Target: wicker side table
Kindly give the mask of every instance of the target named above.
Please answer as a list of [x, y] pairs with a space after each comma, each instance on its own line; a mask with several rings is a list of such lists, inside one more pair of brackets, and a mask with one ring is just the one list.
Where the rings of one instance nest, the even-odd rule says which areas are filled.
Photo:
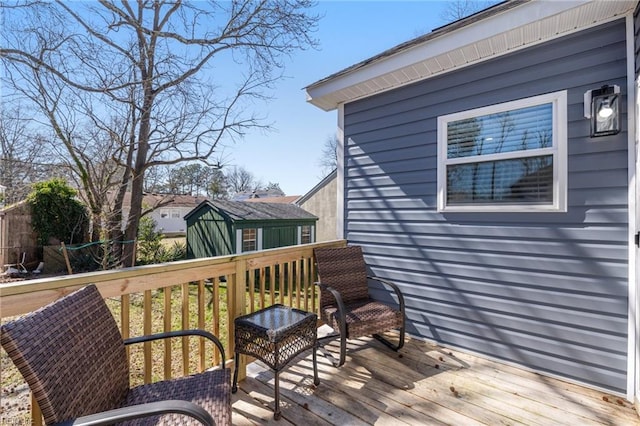
[[233, 394], [237, 391], [237, 382], [240, 353], [256, 357], [269, 366], [275, 372], [275, 398], [274, 419], [278, 420], [281, 414], [279, 406], [279, 373], [295, 356], [308, 349], [313, 349], [314, 384], [319, 385], [316, 350], [317, 344], [317, 314], [311, 313], [277, 304], [261, 310], [235, 319], [235, 368], [232, 389]]

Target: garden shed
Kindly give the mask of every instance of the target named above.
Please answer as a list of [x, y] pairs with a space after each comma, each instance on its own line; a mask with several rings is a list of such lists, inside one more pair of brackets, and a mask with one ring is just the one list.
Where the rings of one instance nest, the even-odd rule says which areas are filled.
[[199, 258], [226, 255], [315, 242], [315, 229], [317, 217], [294, 204], [228, 201], [224, 200], [205, 200], [185, 216], [187, 227], [187, 258]]

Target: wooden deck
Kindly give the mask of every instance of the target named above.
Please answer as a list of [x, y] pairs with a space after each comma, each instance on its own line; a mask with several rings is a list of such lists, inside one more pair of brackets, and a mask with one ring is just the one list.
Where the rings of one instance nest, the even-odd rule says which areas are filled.
[[[315, 425], [471, 425], [640, 425], [640, 419], [630, 404], [622, 398], [543, 376], [523, 370], [411, 339], [399, 353], [394, 353], [374, 339], [366, 338], [351, 341], [345, 365], [337, 370], [326, 356], [318, 355], [320, 386], [313, 387], [311, 353], [306, 353], [297, 358], [280, 375], [282, 419], [273, 421], [273, 373], [260, 362], [250, 363], [246, 378], [233, 398], [233, 425], [267, 424], [308, 426]], [[333, 342], [328, 348], [330, 353], [337, 354], [337, 345]]]

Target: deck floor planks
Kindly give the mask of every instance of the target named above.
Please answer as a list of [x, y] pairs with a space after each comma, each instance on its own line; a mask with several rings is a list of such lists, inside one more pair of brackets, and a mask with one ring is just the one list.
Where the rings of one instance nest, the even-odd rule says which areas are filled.
[[[499, 380], [478, 373], [479, 369], [461, 369], [455, 366], [451, 367], [451, 363], [445, 354], [439, 356], [440, 367], [442, 374], [450, 384], [449, 388], [455, 389], [459, 394], [461, 398], [473, 403], [477, 403], [505, 417], [511, 416], [513, 420], [522, 423], [547, 425], [552, 420], [557, 424], [557, 419], [561, 418], [564, 424], [596, 425], [600, 423], [591, 420], [592, 416], [588, 410], [581, 410], [566, 411], [567, 405], [561, 408], [547, 402], [547, 395], [541, 395], [536, 399], [521, 396], [524, 387], [512, 385], [508, 382], [499, 383]], [[415, 355], [407, 352], [403, 359], [409, 368], [413, 367], [417, 369], [423, 368], [419, 360], [415, 359]], [[494, 400], [493, 402], [481, 401], [477, 398], [484, 399], [488, 398]], [[529, 395], [530, 391], [526, 390], [523, 395]], [[440, 381], [435, 379], [431, 382]]]
[[[295, 359], [280, 375], [282, 420], [273, 422], [273, 373], [260, 363], [249, 364], [247, 379], [240, 383], [239, 396], [234, 397], [234, 424], [246, 424], [355, 425], [364, 424], [419, 425], [551, 425], [621, 425], [640, 426], [640, 419], [627, 401], [619, 406], [618, 397], [461, 352], [453, 351], [412, 338], [399, 353], [395, 353], [370, 337], [349, 341], [346, 364], [337, 370], [326, 357], [319, 354], [318, 363], [321, 384], [316, 388], [312, 382], [312, 365], [310, 352]], [[333, 342], [325, 348], [334, 356], [338, 351], [337, 344]], [[451, 392], [452, 387], [459, 393], [457, 397]]]
[[518, 394], [522, 397], [544, 402], [550, 405], [575, 414], [598, 418], [619, 417], [626, 419], [633, 424], [637, 424], [638, 416], [629, 403], [622, 398], [610, 394], [571, 383], [543, 376], [539, 374], [512, 366], [496, 363], [476, 356], [458, 352], [453, 359], [460, 359], [468, 361], [469, 368], [464, 370], [461, 374], [482, 378], [495, 385]]
[[[349, 371], [345, 375], [342, 369], [337, 369], [331, 374], [326, 374], [331, 367], [327, 366], [319, 366], [320, 370], [325, 372], [321, 377], [321, 382], [320, 386], [326, 386], [333, 390], [341, 392], [345, 394], [356, 395], [359, 401], [370, 406], [391, 416], [394, 423], [398, 423], [410, 425], [424, 425], [425, 418], [430, 418], [424, 413], [417, 412], [412, 408], [392, 398], [387, 394], [377, 392], [370, 388], [370, 383], [375, 383], [375, 380], [364, 382], [360, 380], [354, 380], [349, 376], [353, 376], [353, 372]], [[301, 369], [312, 369], [311, 363], [307, 364], [303, 361], [290, 368], [293, 372]], [[432, 417], [428, 423], [437, 426], [446, 425]]]
[[[401, 413], [400, 419], [411, 424], [416, 423], [424, 425], [426, 421], [430, 425], [453, 424], [462, 424], [472, 426], [483, 424], [475, 421], [470, 418], [452, 410], [447, 409], [428, 400], [412, 394], [404, 390], [390, 387], [385, 383], [373, 379], [367, 370], [349, 363], [338, 369], [330, 365], [320, 367], [321, 371], [325, 371], [328, 376], [323, 379], [321, 375], [321, 386], [323, 380], [329, 386], [335, 386], [343, 380], [348, 383], [351, 377], [358, 377], [363, 389], [353, 389], [353, 392], [361, 393], [365, 390], [368, 394], [368, 398], [377, 398], [396, 412]], [[300, 363], [302, 368], [313, 368], [310, 360], [305, 360]]]

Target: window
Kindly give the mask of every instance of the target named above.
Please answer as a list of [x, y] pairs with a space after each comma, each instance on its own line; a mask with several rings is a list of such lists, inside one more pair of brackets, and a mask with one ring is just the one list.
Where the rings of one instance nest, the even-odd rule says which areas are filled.
[[438, 117], [438, 211], [566, 211], [566, 195], [567, 93], [563, 91]]
[[171, 217], [174, 219], [179, 219], [181, 216], [180, 212], [172, 212]]
[[305, 225], [301, 226], [301, 240], [300, 244], [303, 244], [312, 243], [312, 226], [308, 225]]
[[254, 251], [257, 250], [257, 230], [254, 228], [248, 228], [246, 229], [242, 229], [242, 252]]

